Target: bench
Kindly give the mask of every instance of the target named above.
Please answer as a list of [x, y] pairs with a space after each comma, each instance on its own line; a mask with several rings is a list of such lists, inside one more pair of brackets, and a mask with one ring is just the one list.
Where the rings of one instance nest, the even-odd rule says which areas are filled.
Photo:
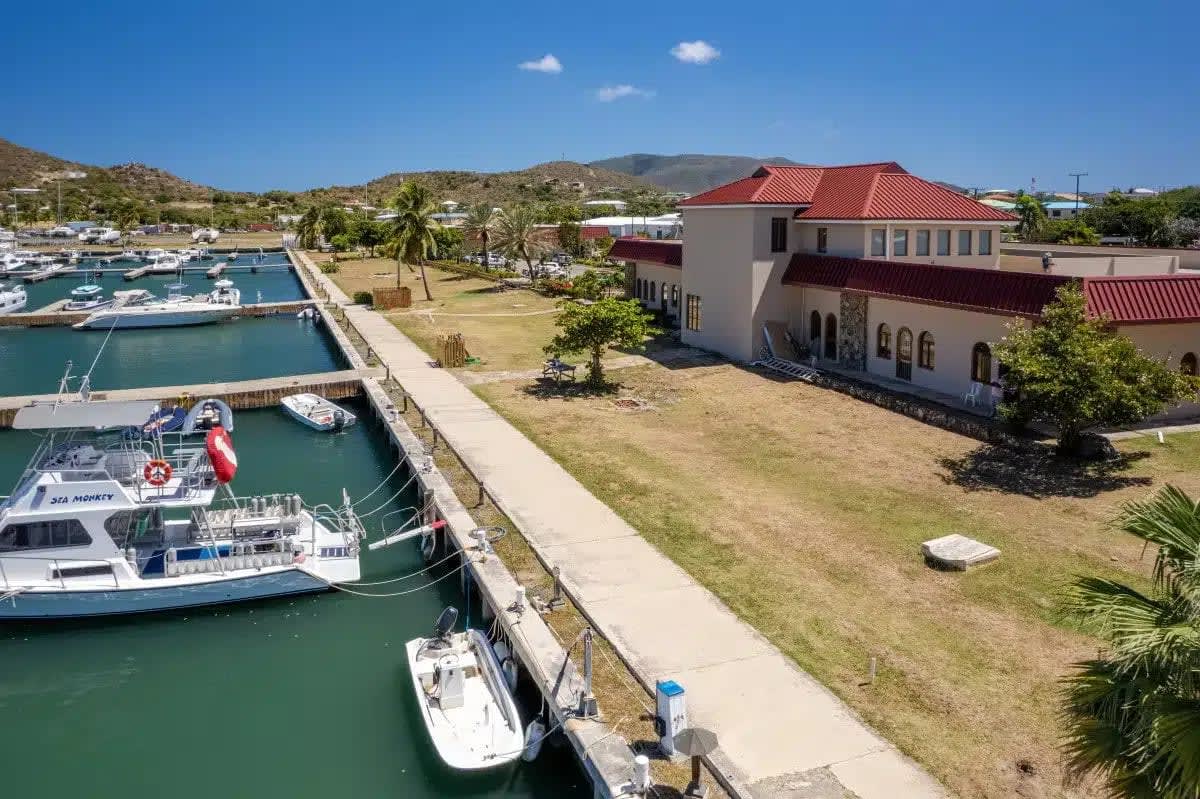
[[564, 376], [569, 375], [571, 381], [575, 382], [577, 365], [568, 364], [556, 358], [543, 362], [542, 377], [552, 377], [555, 383], [559, 383]]

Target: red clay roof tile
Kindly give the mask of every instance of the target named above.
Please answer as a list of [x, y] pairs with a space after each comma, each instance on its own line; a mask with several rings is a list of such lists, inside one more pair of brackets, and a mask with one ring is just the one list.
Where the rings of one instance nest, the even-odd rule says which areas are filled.
[[1194, 322], [1200, 321], [1200, 275], [1185, 275], [1174, 274], [1149, 276], [1113, 276], [1085, 278], [1083, 282], [1089, 315], [1106, 317], [1116, 324], [1144, 324]]
[[635, 237], [622, 237], [615, 241], [609, 253], [610, 258], [625, 260], [655, 263], [678, 268], [682, 268], [682, 242], [677, 240], [658, 240]]

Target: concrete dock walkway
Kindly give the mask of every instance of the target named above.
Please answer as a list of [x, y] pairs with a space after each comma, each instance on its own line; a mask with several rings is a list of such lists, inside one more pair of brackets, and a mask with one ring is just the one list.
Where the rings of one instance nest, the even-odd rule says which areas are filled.
[[[384, 377], [384, 370], [367, 368], [321, 373], [200, 384], [122, 389], [107, 391], [96, 389], [91, 392], [92, 400], [153, 400], [166, 403], [177, 401], [184, 395], [194, 401], [210, 398], [222, 399], [235, 410], [275, 406], [282, 396], [297, 393], [315, 393], [331, 399], [342, 399], [363, 394], [362, 379], [370, 377]], [[0, 428], [10, 427], [17, 410], [34, 402], [54, 402], [56, 394], [42, 395], [8, 396], [0, 397]]]
[[[516, 524], [543, 561], [560, 567], [564, 587], [591, 622], [614, 646], [643, 685], [652, 687], [656, 679], [675, 679], [685, 688], [691, 724], [714, 730], [722, 748], [708, 760], [740, 797], [902, 799], [946, 796], [944, 789], [917, 765], [860, 720], [855, 713], [658, 550], [561, 467], [447, 371], [430, 366], [430, 358], [382, 316], [361, 306], [345, 307], [348, 320], [476, 476], [482, 480], [502, 511]], [[306, 277], [320, 283], [336, 303], [346, 296], [313, 268]]]

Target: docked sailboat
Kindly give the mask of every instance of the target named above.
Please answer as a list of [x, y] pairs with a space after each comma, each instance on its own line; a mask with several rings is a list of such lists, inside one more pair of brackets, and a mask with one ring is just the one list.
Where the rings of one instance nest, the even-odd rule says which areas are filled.
[[457, 609], [449, 607], [439, 616], [433, 637], [414, 639], [406, 643], [406, 655], [422, 719], [438, 754], [449, 767], [461, 770], [482, 770], [512, 762], [521, 756], [524, 748], [524, 738], [517, 708], [499, 663], [486, 637], [477, 629], [455, 634], [452, 630], [458, 615]]
[[320, 396], [309, 393], [284, 396], [280, 401], [281, 406], [288, 415], [309, 427], [322, 432], [338, 431], [357, 422], [355, 414]]
[[[221, 425], [210, 429], [203, 443], [190, 443], [187, 422], [177, 434], [128, 435], [130, 428], [139, 431], [161, 413], [153, 401], [87, 401], [83, 392], [78, 399], [28, 405], [17, 412], [12, 425], [15, 429], [45, 431], [36, 452], [10, 496], [0, 503], [0, 619], [43, 619], [137, 613], [322, 591], [360, 577], [359, 547], [363, 529], [347, 498], [340, 509], [307, 507], [295, 493], [239, 499], [227, 488], [238, 464], [229, 434]], [[222, 488], [228, 497], [216, 499]]]
[[167, 300], [160, 300], [146, 290], [135, 289], [123, 291], [114, 291], [112, 304], [93, 313], [72, 327], [82, 330], [97, 329], [101, 330], [199, 325], [219, 322], [233, 317], [238, 313], [240, 306], [236, 304], [210, 302], [206, 296], [199, 299], [173, 295]]

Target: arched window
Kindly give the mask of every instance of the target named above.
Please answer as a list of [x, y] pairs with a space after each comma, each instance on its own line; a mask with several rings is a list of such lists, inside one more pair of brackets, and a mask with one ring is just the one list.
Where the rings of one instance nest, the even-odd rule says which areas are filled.
[[679, 288], [678, 284], [672, 284], [671, 291], [671, 304], [674, 306], [678, 306], [679, 296]]
[[656, 297], [656, 283], [653, 281], [649, 281], [649, 300], [654, 301]]
[[825, 322], [824, 351], [824, 358], [834, 360], [837, 358], [837, 319], [835, 315], [831, 313], [826, 316]]
[[901, 379], [911, 380], [912, 368], [912, 333], [907, 327], [901, 327], [897, 333], [896, 358], [896, 376]]
[[1186, 375], [1197, 376], [1198, 372], [1197, 363], [1197, 358], [1194, 353], [1188, 352], [1182, 356], [1180, 367], [1180, 372]]
[[640, 278], [636, 278], [636, 298], [641, 299], [643, 295], [643, 280]]
[[991, 383], [991, 355], [990, 348], [985, 342], [978, 342], [973, 346], [971, 358], [971, 379], [976, 382], [983, 383]]
[[814, 310], [811, 314], [810, 319], [810, 341], [815, 341], [819, 340], [821, 336], [822, 322], [820, 313]]
[[892, 354], [891, 351], [891, 332], [889, 326], [885, 323], [881, 323], [877, 329], [877, 357], [885, 359], [890, 359]]
[[660, 295], [660, 299], [664, 307], [665, 307], [668, 301], [668, 285], [664, 280], [661, 285]]
[[922, 368], [932, 370], [934, 369], [934, 340], [932, 334], [927, 331], [923, 331], [918, 338], [918, 365]]

